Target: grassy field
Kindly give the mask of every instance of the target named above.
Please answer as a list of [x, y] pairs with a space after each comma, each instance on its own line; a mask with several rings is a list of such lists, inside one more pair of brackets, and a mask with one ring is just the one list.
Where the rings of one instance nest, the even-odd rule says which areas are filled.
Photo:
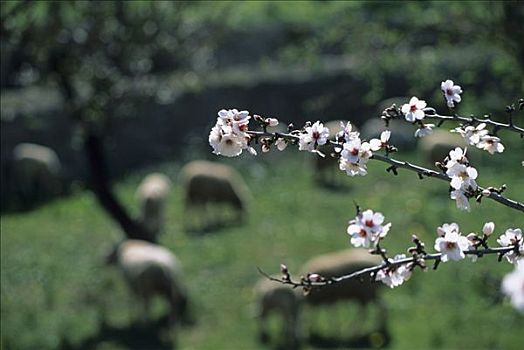
[[[350, 190], [329, 191], [313, 185], [307, 154], [284, 154], [263, 155], [254, 160], [248, 157], [226, 161], [242, 172], [253, 194], [247, 225], [228, 228], [200, 237], [191, 236], [182, 231], [182, 189], [176, 184], [169, 204], [167, 229], [160, 242], [177, 253], [184, 266], [195, 324], [180, 331], [177, 347], [181, 349], [246, 349], [263, 348], [257, 343], [252, 286], [260, 278], [256, 266], [275, 274], [280, 263], [285, 262], [293, 273], [311, 256], [348, 247], [347, 221], [354, 216], [354, 200], [362, 207], [382, 211], [393, 227], [383, 245], [392, 253], [403, 251], [410, 245], [410, 234], [417, 233], [432, 251], [436, 227], [445, 222], [457, 222], [465, 233], [480, 229], [485, 221], [495, 220], [497, 234], [509, 227], [523, 227], [524, 215], [487, 199], [469, 212], [459, 212], [448, 196], [446, 183], [436, 180], [419, 180], [415, 174], [401, 171], [397, 177], [385, 173], [383, 164], [371, 163], [368, 177], [343, 179]], [[91, 193], [83, 192], [26, 214], [2, 215], [1, 222], [1, 349], [41, 349], [74, 348], [121, 349], [131, 347], [129, 339], [136, 339], [135, 347], [146, 346], [148, 337], [131, 326], [134, 303], [116, 270], [103, 266], [103, 257], [110, 245], [121, 237], [119, 230], [100, 209]], [[493, 255], [474, 263], [468, 262], [442, 264], [437, 271], [416, 272], [410, 281], [401, 287], [382, 291], [389, 310], [389, 327], [392, 338], [391, 347], [398, 349], [443, 348], [466, 349], [516, 349], [522, 346], [523, 316], [517, 313], [499, 293], [500, 279], [513, 268], [506, 262], [498, 263]], [[497, 156], [492, 167], [478, 166], [480, 185], [509, 184], [508, 197], [524, 200], [524, 179], [521, 165], [522, 151]], [[326, 334], [346, 336], [352, 332], [357, 315], [352, 305], [344, 304], [334, 308], [305, 312], [305, 322], [314, 322]], [[137, 212], [134, 191], [145, 170], [130, 175], [116, 186], [118, 194], [133, 212]], [[152, 170], [163, 170], [175, 180], [180, 164], [166, 164]], [[159, 302], [154, 309], [156, 317], [162, 317], [166, 306]], [[147, 347], [163, 347], [165, 343], [159, 340]], [[514, 140], [514, 149], [522, 149], [522, 141]], [[487, 165], [488, 155], [483, 155], [478, 164]]]

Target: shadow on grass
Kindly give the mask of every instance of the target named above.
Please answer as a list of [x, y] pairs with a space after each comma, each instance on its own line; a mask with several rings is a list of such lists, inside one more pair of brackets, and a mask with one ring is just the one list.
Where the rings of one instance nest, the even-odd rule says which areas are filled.
[[357, 349], [364, 349], [372, 348], [376, 349], [387, 348], [391, 340], [390, 335], [388, 331], [374, 331], [369, 333], [357, 336], [347, 337], [328, 337], [313, 333], [309, 336], [308, 340], [309, 345], [320, 348], [327, 349], [343, 348], [344, 349], [350, 348]]
[[216, 221], [210, 222], [195, 226], [186, 227], [185, 231], [187, 235], [196, 237], [209, 235], [212, 234], [220, 234], [221, 231], [226, 231], [231, 228], [236, 227], [244, 226], [244, 222], [236, 220], [218, 220]]
[[318, 187], [324, 190], [332, 192], [347, 193], [352, 191], [353, 187], [351, 184], [344, 183], [340, 182], [335, 182], [317, 181], [316, 184]]
[[106, 348], [127, 349], [135, 350], [150, 349], [166, 350], [176, 348], [176, 329], [170, 328], [169, 317], [165, 316], [154, 322], [147, 324], [136, 322], [126, 326], [113, 326], [103, 323], [96, 334], [84, 340], [77, 344], [72, 344], [66, 339], [62, 339], [60, 350], [86, 350], [95, 349], [102, 345]]

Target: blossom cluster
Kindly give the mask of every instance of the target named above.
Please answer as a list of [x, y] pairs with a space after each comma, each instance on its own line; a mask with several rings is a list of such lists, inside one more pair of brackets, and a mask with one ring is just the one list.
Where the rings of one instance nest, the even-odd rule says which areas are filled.
[[490, 135], [488, 130], [484, 128], [486, 128], [486, 123], [480, 123], [479, 125], [475, 126], [470, 125], [466, 126], [461, 126], [454, 129], [452, 131], [460, 134], [465, 140], [467, 144], [489, 152], [490, 154], [501, 153], [503, 152], [505, 148], [501, 142], [500, 138]]
[[407, 104], [402, 105], [401, 110], [404, 115], [406, 121], [413, 123], [418, 123], [419, 127], [415, 132], [414, 137], [423, 137], [432, 133], [435, 126], [434, 124], [423, 123], [422, 121], [425, 116], [424, 108], [426, 108], [427, 104], [424, 100], [419, 100], [417, 97], [413, 96]]
[[399, 286], [410, 278], [413, 270], [413, 264], [411, 263], [404, 264], [398, 265], [393, 265], [394, 262], [399, 261], [406, 258], [406, 254], [398, 254], [392, 259], [387, 260], [392, 264], [386, 268], [379, 270], [376, 274], [376, 280], [380, 281], [392, 288]]
[[[406, 259], [406, 254], [397, 254], [393, 259], [385, 257], [385, 251], [379, 247], [379, 241], [386, 237], [391, 227], [391, 223], [383, 225], [385, 217], [382, 213], [368, 209], [363, 212], [359, 210], [356, 217], [349, 222], [347, 232], [350, 237], [350, 243], [355, 247], [374, 248], [372, 252], [383, 256], [386, 265], [376, 272], [375, 279], [382, 282], [392, 288], [397, 287], [410, 278], [415, 265], [414, 260]], [[465, 236], [461, 233], [458, 223], [445, 223], [437, 229], [437, 237], [434, 244], [434, 249], [441, 254], [437, 257], [441, 262], [456, 261], [464, 259], [467, 253], [474, 262], [478, 258], [477, 249], [481, 246], [487, 247], [487, 240], [494, 232], [496, 225], [492, 222], [488, 222], [482, 227], [482, 236], [473, 232]], [[509, 228], [496, 240], [501, 247], [517, 247], [504, 253], [506, 260], [515, 265], [516, 269], [514, 273], [506, 277], [503, 288], [506, 294], [511, 297], [513, 304], [520, 309], [524, 309], [524, 288], [515, 281], [522, 280], [522, 266], [524, 266], [524, 243], [521, 228]], [[425, 251], [418, 248], [409, 248], [412, 253], [427, 255]], [[419, 245], [423, 248], [423, 244], [417, 239]]]
[[300, 134], [299, 143], [299, 150], [307, 151], [312, 152], [316, 152], [318, 147], [325, 144], [328, 140], [329, 136], [329, 129], [323, 125], [319, 120], [312, 125], [305, 128], [304, 132]]
[[256, 152], [253, 148], [249, 146], [250, 136], [247, 132], [249, 121], [251, 118], [248, 111], [239, 111], [236, 109], [227, 110], [223, 109], [218, 112], [218, 116], [216, 124], [212, 129], [209, 136], [209, 142], [213, 149], [213, 153], [229, 157], [239, 156], [245, 148], [251, 153], [256, 155]]
[[518, 245], [519, 247], [519, 251], [512, 251], [506, 254], [505, 253], [505, 257], [510, 263], [515, 264], [524, 263], [524, 248], [522, 232], [523, 231], [519, 228], [515, 229], [509, 229], [502, 235], [496, 240], [500, 245], [504, 247]]
[[[442, 254], [441, 261], [444, 262], [451, 260], [457, 261], [465, 258], [465, 251], [478, 248], [478, 246], [482, 240], [476, 233], [471, 233], [466, 236], [463, 236], [457, 224], [453, 223], [447, 224], [447, 223], [437, 228], [438, 237], [435, 242], [434, 249]], [[515, 265], [518, 265], [524, 262], [524, 248], [522, 232], [521, 228], [508, 228], [505, 233], [500, 235], [497, 241], [501, 247], [506, 247], [515, 246], [519, 249], [508, 251], [504, 255], [507, 261]], [[484, 225], [483, 229], [484, 241], [494, 232], [494, 222], [489, 222]], [[472, 260], [476, 260], [477, 255], [472, 255]]]
[[339, 165], [339, 169], [346, 172], [347, 175], [352, 176], [358, 175], [363, 176], [367, 174], [367, 163], [372, 155], [371, 147], [370, 143], [361, 141], [358, 132], [350, 132], [345, 134], [345, 142], [340, 153]]
[[464, 252], [470, 247], [471, 243], [468, 238], [463, 236], [460, 232], [459, 227], [455, 222], [450, 224], [444, 224], [436, 230], [439, 236], [435, 241], [434, 249], [442, 254], [441, 261], [444, 262], [451, 260], [457, 261], [465, 258]]
[[[391, 132], [387, 130], [381, 133], [380, 139], [373, 139], [368, 142], [361, 140], [359, 131], [354, 131], [350, 121], [345, 124], [341, 122], [341, 131], [337, 132], [336, 139], [342, 142], [341, 146], [335, 147], [335, 151], [339, 156], [339, 169], [346, 172], [347, 175], [352, 176], [358, 175], [363, 176], [367, 174], [367, 163], [373, 154], [372, 151], [376, 151], [387, 147]], [[321, 122], [318, 121], [310, 126], [306, 126], [303, 131], [298, 135], [299, 139], [299, 150], [317, 153], [321, 156], [326, 156], [318, 151], [318, 146], [322, 146], [329, 142], [330, 133], [328, 128], [324, 126]]]
[[376, 212], [375, 213], [369, 209], [362, 212], [358, 212], [356, 217], [353, 220], [349, 221], [349, 225], [346, 232], [351, 236], [350, 243], [356, 247], [363, 247], [365, 248], [376, 247], [380, 239], [384, 238], [390, 230], [391, 224], [382, 225], [385, 219], [382, 213]]
[[459, 146], [449, 152], [445, 166], [447, 175], [451, 178], [450, 185], [452, 189], [450, 193], [451, 198], [456, 201], [457, 208], [466, 210], [470, 210], [468, 196], [471, 196], [478, 188], [476, 181], [475, 181], [478, 176], [477, 170], [469, 165], [468, 159], [466, 157], [466, 150], [462, 150]]
[[[426, 114], [424, 109], [428, 106], [424, 100], [420, 100], [414, 95], [407, 104], [402, 105], [401, 110], [407, 122], [416, 123], [420, 126], [415, 132], [415, 137], [423, 137], [432, 133], [435, 126], [435, 124], [423, 123], [423, 120]], [[454, 108], [455, 104], [461, 102], [461, 97], [460, 95], [463, 91], [459, 85], [455, 85], [453, 81], [449, 79], [441, 83], [441, 89], [444, 95], [448, 108]]]
[[[510, 299], [514, 307], [524, 313], [524, 243], [521, 228], [509, 228], [496, 240], [501, 247], [518, 247], [504, 254], [505, 259], [515, 265], [515, 270], [504, 277], [502, 285], [502, 290]], [[437, 229], [438, 237], [435, 242], [435, 249], [441, 253], [441, 262], [452, 260], [458, 261], [465, 258], [465, 251], [475, 252], [480, 242], [485, 241], [494, 231], [494, 224], [490, 222], [484, 225], [483, 230], [484, 237], [480, 239], [477, 234], [471, 233], [464, 237], [459, 230], [459, 226], [455, 223], [445, 224]], [[471, 254], [473, 262], [477, 259], [477, 255]]]
[[[489, 132], [486, 128], [486, 123], [481, 123], [476, 126], [472, 125], [463, 125], [450, 131], [458, 133], [464, 138], [467, 144], [489, 152], [490, 154], [501, 153], [505, 150], [500, 138], [489, 134]], [[406, 121], [419, 125], [419, 127], [415, 132], [415, 137], [423, 137], [432, 133], [435, 125], [422, 122], [426, 115], [425, 110], [427, 104], [424, 100], [420, 100], [414, 95], [407, 104], [402, 105], [401, 110]], [[455, 107], [455, 103], [461, 102], [461, 97], [460, 95], [463, 91], [459, 85], [455, 85], [452, 80], [447, 80], [441, 83], [441, 89], [444, 95], [447, 105], [451, 108]]]

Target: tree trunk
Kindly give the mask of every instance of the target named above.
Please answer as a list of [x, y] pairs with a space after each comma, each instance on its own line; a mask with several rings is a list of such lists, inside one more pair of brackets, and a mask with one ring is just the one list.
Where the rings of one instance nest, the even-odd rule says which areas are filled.
[[113, 219], [117, 222], [124, 232], [127, 237], [131, 239], [138, 239], [154, 241], [154, 235], [149, 234], [144, 226], [135, 220], [131, 218], [127, 211], [117, 199], [111, 189], [107, 168], [107, 163], [103, 149], [103, 144], [102, 140], [96, 133], [91, 130], [86, 130], [86, 134], [84, 142], [84, 149], [86, 153], [91, 174], [91, 183], [92, 189], [96, 196], [98, 201], [102, 207], [109, 215]]

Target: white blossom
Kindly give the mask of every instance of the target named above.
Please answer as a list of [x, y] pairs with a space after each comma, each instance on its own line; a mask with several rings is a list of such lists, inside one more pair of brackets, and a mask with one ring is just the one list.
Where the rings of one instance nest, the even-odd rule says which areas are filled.
[[445, 172], [451, 179], [450, 183], [451, 187], [457, 190], [460, 189], [471, 189], [475, 190], [477, 187], [475, 180], [478, 176], [478, 171], [474, 168], [460, 163], [456, 163]]
[[514, 245], [519, 244], [519, 250], [518, 254], [513, 250], [512, 250], [504, 255], [509, 262], [513, 264], [520, 260], [524, 260], [524, 246], [522, 232], [521, 228], [512, 229], [514, 228], [509, 228], [496, 240], [501, 246], [505, 247]]
[[416, 130], [414, 136], [417, 137], [423, 137], [429, 135], [433, 133], [433, 129], [435, 126], [435, 124], [424, 124], [424, 126]]
[[476, 169], [467, 165], [468, 161], [465, 155], [467, 150], [462, 150], [459, 146], [449, 152], [448, 160], [445, 165], [447, 169], [446, 173], [450, 178], [450, 185], [453, 189], [450, 193], [450, 198], [456, 200], [457, 208], [466, 210], [470, 210], [468, 199], [466, 195], [469, 191], [475, 191], [478, 187], [476, 181], [475, 181], [478, 176], [478, 173]]
[[279, 123], [278, 119], [274, 118], [266, 118], [265, 122], [271, 127], [277, 126]]
[[456, 164], [456, 163], [460, 163], [464, 164], [468, 162], [468, 161], [465, 155], [466, 155], [466, 150], [463, 151], [460, 147], [458, 147], [449, 152], [449, 159], [447, 163], [446, 164], [446, 168], [450, 168]]
[[287, 146], [287, 142], [282, 138], [278, 138], [276, 142], [275, 141], [275, 145], [279, 151], [283, 151]]
[[457, 261], [465, 258], [464, 250], [466, 250], [469, 248], [470, 244], [467, 238], [461, 235], [460, 232], [454, 231], [450, 231], [445, 234], [444, 237], [438, 237], [435, 242], [434, 248], [441, 253], [441, 261], [446, 262], [449, 260], [453, 260]]
[[459, 227], [456, 223], [452, 223], [448, 224], [449, 223], [444, 223], [443, 225], [437, 228], [437, 233], [439, 237], [444, 237], [447, 233], [454, 232], [458, 233], [460, 232]]
[[391, 131], [387, 130], [386, 130], [381, 133], [380, 138], [381, 139], [378, 139], [374, 138], [369, 141], [371, 151], [377, 151], [382, 148], [385, 148], [387, 145], [391, 135]]
[[319, 120], [311, 126], [306, 127], [305, 132], [300, 135], [299, 144], [299, 150], [303, 150], [311, 152], [315, 150], [318, 145], [324, 145], [327, 141], [329, 137], [329, 129], [323, 126], [323, 125]]
[[456, 132], [460, 134], [465, 140], [467, 144], [472, 145], [477, 145], [480, 141], [481, 137], [486, 136], [489, 132], [485, 129], [486, 125], [485, 123], [481, 123], [475, 127], [470, 125], [465, 127], [458, 127], [452, 130], [452, 132]]
[[353, 139], [355, 138], [359, 138], [359, 132], [355, 131], [352, 131], [353, 128], [351, 122], [348, 121], [345, 125], [341, 120], [340, 125], [341, 129], [336, 135], [337, 139], [343, 137], [345, 141], [345, 142], [349, 142]]
[[413, 96], [410, 100], [408, 104], [404, 104], [401, 109], [402, 113], [405, 115], [405, 119], [410, 122], [414, 122], [417, 120], [422, 120], [425, 116], [425, 112], [424, 114], [423, 108], [425, 108], [427, 104], [424, 100], [419, 100], [417, 97]]
[[213, 153], [220, 155], [231, 157], [237, 156], [241, 154], [243, 149], [247, 147], [247, 140], [246, 135], [240, 135], [234, 132], [231, 126], [227, 125], [221, 125], [218, 122], [212, 129], [210, 133], [208, 141], [213, 148]]
[[465, 194], [462, 189], [458, 189], [460, 190], [454, 190], [450, 192], [450, 198], [455, 200], [457, 208], [463, 210], [470, 211], [469, 199], [468, 198]]
[[[412, 270], [411, 269], [411, 265], [405, 264], [400, 265], [388, 267], [378, 271], [376, 275], [376, 279], [382, 282], [391, 288], [393, 288], [400, 285], [411, 277]], [[389, 260], [392, 263], [406, 258], [406, 254], [400, 254]]]
[[379, 240], [385, 237], [390, 230], [391, 224], [382, 225], [384, 218], [382, 214], [378, 212], [375, 213], [369, 209], [358, 214], [356, 218], [350, 221], [346, 232], [351, 236], [351, 244], [357, 247], [363, 247], [368, 248], [377, 244]]
[[237, 109], [233, 109], [227, 110], [223, 109], [218, 112], [219, 118], [221, 118], [224, 122], [229, 123], [235, 122], [242, 123], [248, 123], [250, 118], [249, 113], [247, 110], [239, 111]]
[[362, 142], [358, 136], [345, 143], [344, 143], [343, 147], [339, 161], [339, 166], [340, 170], [345, 171], [347, 175], [352, 176], [358, 175], [363, 176], [367, 174], [367, 169], [366, 165], [369, 159], [372, 155], [370, 148], [370, 144], [366, 142]]
[[251, 137], [247, 134], [249, 119], [251, 118], [248, 111], [239, 111], [236, 109], [227, 110], [223, 109], [218, 112], [217, 122], [210, 132], [208, 140], [213, 149], [213, 153], [229, 157], [239, 156], [245, 148], [252, 154], [256, 156], [256, 152], [248, 143]]
[[509, 297], [514, 308], [524, 313], [524, 261], [519, 262], [514, 271], [510, 273], [505, 276], [502, 282], [502, 291], [505, 295]]
[[451, 80], [447, 80], [441, 83], [441, 90], [443, 91], [448, 107], [454, 107], [454, 102], [458, 103], [461, 102], [461, 98], [460, 94], [462, 93], [462, 90], [460, 86], [453, 84], [455, 83]]
[[363, 176], [367, 175], [367, 166], [365, 161], [361, 160], [355, 163], [351, 162], [348, 161], [342, 158], [340, 158], [339, 163], [339, 169], [343, 171], [345, 171], [348, 176]]
[[504, 151], [505, 147], [500, 143], [500, 139], [499, 138], [494, 136], [487, 135], [482, 137], [481, 136], [480, 140], [477, 145], [477, 148], [482, 149], [487, 151], [491, 154], [497, 153], [501, 153]]

